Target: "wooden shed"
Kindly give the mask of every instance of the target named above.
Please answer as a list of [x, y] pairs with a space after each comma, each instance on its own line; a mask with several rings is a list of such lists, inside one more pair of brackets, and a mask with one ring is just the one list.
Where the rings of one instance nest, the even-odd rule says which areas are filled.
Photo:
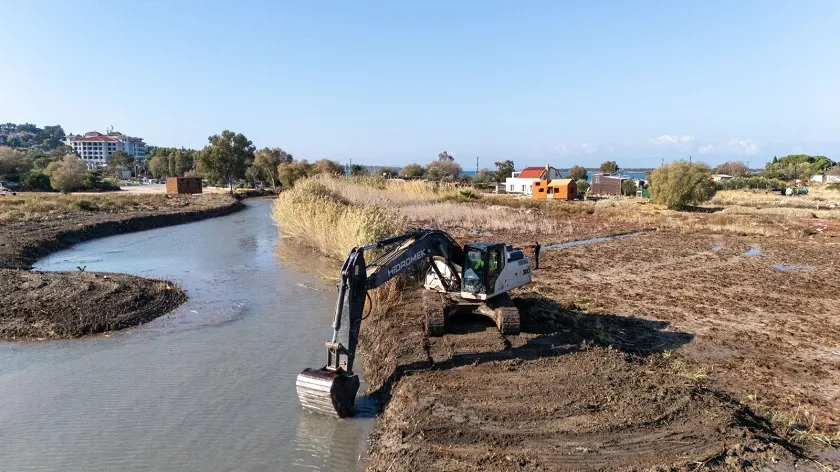
[[193, 194], [202, 193], [202, 185], [200, 177], [169, 177], [166, 181], [166, 194]]
[[592, 176], [592, 181], [590, 191], [593, 195], [622, 195], [622, 182], [629, 177], [615, 176], [608, 174], [596, 174]]
[[556, 179], [552, 180], [539, 180], [532, 183], [532, 198], [537, 199], [556, 199], [571, 200], [577, 198], [577, 188], [574, 179]]

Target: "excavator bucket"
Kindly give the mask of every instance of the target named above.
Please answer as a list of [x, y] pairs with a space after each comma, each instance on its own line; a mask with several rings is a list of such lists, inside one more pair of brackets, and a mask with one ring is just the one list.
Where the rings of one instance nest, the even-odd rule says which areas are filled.
[[296, 387], [300, 402], [303, 407], [312, 411], [333, 416], [348, 417], [353, 415], [355, 398], [360, 385], [359, 375], [349, 375], [343, 372], [329, 370], [325, 368], [319, 369], [306, 368], [297, 376]]

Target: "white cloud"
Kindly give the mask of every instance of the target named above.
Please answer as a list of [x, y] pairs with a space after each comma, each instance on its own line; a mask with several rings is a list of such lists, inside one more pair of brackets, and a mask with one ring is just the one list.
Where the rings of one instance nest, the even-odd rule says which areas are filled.
[[705, 144], [707, 145], [703, 145], [698, 148], [698, 152], [702, 155], [714, 152], [715, 148], [712, 144]]
[[757, 155], [760, 151], [760, 145], [756, 142], [752, 140], [748, 139], [732, 138], [734, 139], [729, 140], [728, 145], [730, 148], [738, 152], [748, 155]]
[[655, 144], [671, 144], [688, 143], [694, 141], [694, 137], [690, 135], [677, 136], [675, 135], [663, 135], [649, 141]]
[[596, 153], [598, 150], [597, 146], [586, 143], [583, 143], [578, 146], [574, 146], [558, 145], [554, 147], [554, 151], [562, 155], [574, 155], [587, 154], [587, 155]]

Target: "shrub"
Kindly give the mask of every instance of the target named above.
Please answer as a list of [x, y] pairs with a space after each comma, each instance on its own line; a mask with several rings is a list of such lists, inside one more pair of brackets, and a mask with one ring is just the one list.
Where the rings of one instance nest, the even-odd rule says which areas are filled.
[[51, 163], [47, 168], [52, 188], [63, 193], [68, 193], [82, 187], [87, 169], [86, 164], [80, 159], [74, 155], [68, 154], [59, 161]]
[[825, 189], [828, 190], [840, 191], [840, 182], [833, 182], [835, 183], [830, 183], [826, 185]]
[[718, 182], [718, 190], [759, 189], [770, 190], [779, 189], [785, 187], [785, 183], [777, 179], [769, 178], [762, 176], [747, 176], [743, 177], [738, 177], [724, 181]]
[[577, 191], [577, 195], [580, 199], [581, 198], [585, 195], [590, 186], [589, 182], [585, 179], [580, 179], [576, 181]]
[[53, 190], [51, 185], [49, 176], [41, 170], [32, 170], [21, 175], [21, 183], [24, 189], [30, 191], [51, 191]]
[[665, 204], [669, 209], [680, 210], [706, 201], [712, 198], [717, 190], [711, 179], [711, 171], [707, 165], [702, 163], [691, 163], [682, 160], [658, 167], [652, 172], [650, 188], [653, 202]]
[[635, 196], [637, 191], [637, 187], [636, 182], [632, 179], [627, 179], [622, 182], [622, 191], [623, 195], [628, 196]]

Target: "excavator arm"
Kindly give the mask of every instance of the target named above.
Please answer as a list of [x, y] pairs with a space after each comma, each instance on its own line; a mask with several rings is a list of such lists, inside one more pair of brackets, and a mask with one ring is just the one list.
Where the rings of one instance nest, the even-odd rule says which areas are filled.
[[[453, 265], [463, 265], [464, 251], [447, 233], [437, 230], [417, 229], [398, 236], [360, 247], [351, 250], [341, 269], [341, 282], [332, 325], [333, 333], [331, 341], [327, 342], [327, 363], [322, 369], [305, 369], [297, 378], [297, 389], [300, 400], [304, 407], [326, 413], [336, 413], [341, 417], [352, 415], [355, 396], [359, 387], [359, 378], [353, 372], [353, 368], [367, 291], [377, 288], [411, 268], [424, 263], [429, 263], [446, 290], [453, 291], [460, 289], [460, 278]], [[444, 260], [459, 287], [451, 287], [451, 281], [443, 277], [433, 260], [436, 256]], [[338, 339], [344, 316], [345, 300], [347, 304], [348, 337], [346, 347]], [[367, 264], [365, 260], [365, 252], [383, 248], [383, 253]]]

